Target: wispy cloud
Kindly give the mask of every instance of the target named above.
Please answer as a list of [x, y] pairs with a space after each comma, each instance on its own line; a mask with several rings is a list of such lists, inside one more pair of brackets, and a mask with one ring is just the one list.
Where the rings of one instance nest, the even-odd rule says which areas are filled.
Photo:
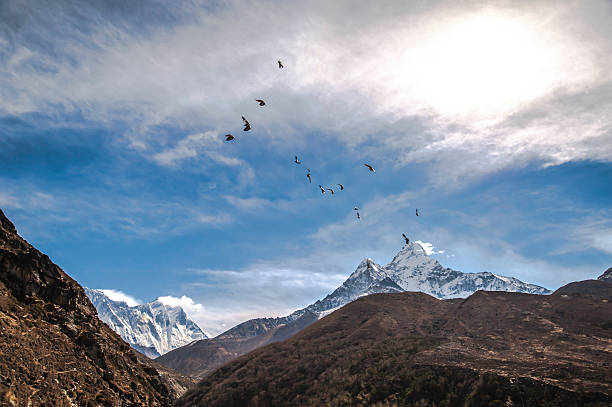
[[217, 132], [211, 131], [207, 131], [209, 132], [193, 134], [186, 137], [178, 142], [175, 147], [170, 148], [157, 153], [152, 157], [161, 164], [166, 165], [174, 165], [178, 162], [187, 159], [197, 157], [200, 153], [201, 150], [205, 150], [207, 148], [214, 148], [220, 145], [220, 143]]
[[121, 291], [112, 289], [98, 289], [101, 291], [110, 299], [114, 301], [121, 301], [127, 303], [128, 306], [132, 307], [138, 305], [142, 303], [142, 301]]
[[37, 213], [36, 220], [26, 218], [22, 224], [26, 234], [30, 236], [46, 235], [54, 229], [42, 228], [41, 224], [56, 225], [71, 225], [70, 230], [74, 233], [96, 233], [105, 235], [113, 239], [124, 238], [152, 239], [186, 232], [195, 228], [218, 227], [231, 223], [234, 219], [232, 215], [212, 208], [204, 201], [187, 203], [174, 200], [165, 200], [143, 196], [126, 196], [116, 195], [110, 200], [108, 191], [100, 190], [70, 191], [56, 190], [52, 193], [36, 190], [38, 186], [0, 182], [0, 184], [7, 192], [0, 197], [4, 201], [3, 206], [28, 213], [34, 209]]
[[[610, 136], [612, 106], [611, 63], [607, 57], [612, 51], [611, 33], [607, 23], [612, 13], [609, 2], [569, 3], [541, 2], [511, 5], [504, 3], [485, 6], [476, 1], [463, 8], [446, 1], [425, 7], [388, 1], [376, 4], [339, 1], [330, 8], [326, 2], [268, 3], [247, 7], [237, 0], [213, 11], [183, 1], [181, 11], [171, 10], [171, 24], [147, 25], [147, 36], [139, 36], [135, 21], [109, 19], [109, 25], [95, 25], [67, 8], [58, 7], [55, 26], [74, 27], [82, 42], [60, 35], [54, 48], [69, 45], [59, 59], [28, 43], [25, 37], [14, 36], [3, 52], [9, 62], [4, 68], [1, 85], [6, 98], [0, 109], [13, 114], [45, 110], [78, 111], [102, 123], [124, 121], [130, 128], [126, 135], [135, 146], [150, 146], [158, 143], [149, 130], [158, 125], [180, 128], [214, 128], [203, 135], [238, 129], [240, 113], [250, 117], [259, 136], [275, 140], [305, 137], [295, 129], [321, 130], [354, 147], [373, 140], [398, 158], [398, 163], [434, 162], [434, 177], [452, 168], [456, 180], [534, 161], [556, 164], [580, 159], [612, 160], [612, 151], [597, 141]], [[165, 165], [196, 156], [205, 137], [201, 134], [182, 139], [175, 147], [157, 152], [154, 159]], [[419, 127], [406, 127], [406, 119], [428, 122], [427, 138], [415, 133]], [[253, 99], [267, 94], [268, 109], [257, 109]], [[226, 165], [240, 165], [233, 158], [215, 157]], [[274, 67], [279, 56], [287, 62], [284, 71]], [[283, 21], [283, 24], [261, 24], [265, 21]], [[242, 22], [236, 31], [233, 21]], [[540, 15], [550, 16], [543, 23]]]

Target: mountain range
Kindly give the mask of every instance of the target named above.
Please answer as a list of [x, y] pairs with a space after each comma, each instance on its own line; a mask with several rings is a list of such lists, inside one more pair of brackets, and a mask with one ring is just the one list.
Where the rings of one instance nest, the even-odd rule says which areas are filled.
[[523, 406], [604, 407], [612, 405], [612, 301], [612, 283], [603, 279], [572, 283], [547, 296], [512, 292], [478, 291], [466, 298], [441, 300], [421, 292], [408, 292], [363, 296], [315, 322], [287, 340], [257, 349], [226, 364], [207, 376], [178, 400], [175, 407], [210, 406], [346, 406], [350, 405], [387, 406]]
[[342, 285], [324, 298], [285, 317], [253, 319], [240, 324], [212, 339], [201, 340], [184, 347], [176, 349], [158, 358], [158, 362], [182, 373], [197, 378], [202, 378], [226, 362], [263, 345], [284, 340], [322, 317], [347, 304], [363, 296], [380, 293], [399, 293], [407, 291], [420, 291], [439, 299], [445, 299], [466, 297], [479, 290], [519, 292], [533, 294], [550, 294], [549, 290], [539, 286], [522, 282], [515, 278], [499, 276], [488, 272], [476, 273], [465, 273], [444, 267], [436, 260], [430, 257], [419, 243], [411, 242], [405, 245], [389, 264], [383, 267], [368, 258], [364, 259]]
[[195, 340], [206, 339], [207, 337], [197, 325], [188, 318], [184, 310], [179, 306], [169, 306], [158, 300], [151, 302], [130, 307], [126, 302], [112, 300], [100, 290], [85, 288], [85, 292], [97, 310], [99, 318], [122, 337], [129, 344], [138, 351], [151, 358], [155, 358], [177, 348], [188, 344]]

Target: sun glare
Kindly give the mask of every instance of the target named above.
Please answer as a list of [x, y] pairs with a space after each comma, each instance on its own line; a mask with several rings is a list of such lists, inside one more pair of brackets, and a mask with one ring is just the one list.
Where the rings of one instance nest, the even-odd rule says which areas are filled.
[[430, 107], [445, 115], [480, 119], [484, 124], [528, 101], [544, 94], [559, 81], [560, 66], [563, 62], [556, 46], [550, 46], [551, 39], [538, 32], [537, 25], [530, 20], [506, 16], [493, 11], [459, 18], [435, 26], [440, 28], [425, 33], [410, 34], [408, 42], [414, 45], [416, 37], [418, 45], [406, 46], [393, 73], [394, 81], [408, 100], [418, 96], [421, 107]]

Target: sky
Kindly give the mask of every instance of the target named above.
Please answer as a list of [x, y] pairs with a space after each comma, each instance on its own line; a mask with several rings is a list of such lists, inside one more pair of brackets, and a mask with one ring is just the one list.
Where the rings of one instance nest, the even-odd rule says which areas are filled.
[[[0, 2], [0, 206], [24, 238], [45, 253], [83, 286], [108, 290], [109, 295], [135, 304], [160, 298], [170, 305], [180, 304], [205, 332], [217, 334], [248, 318], [285, 315], [326, 295], [343, 282], [365, 256], [386, 265], [403, 245], [402, 233], [422, 242], [442, 265], [466, 272], [490, 271], [554, 289], [569, 282], [597, 277], [612, 264], [612, 24], [611, 1], [377, 1], [231, 1], [7, 0]], [[250, 120], [252, 131], [243, 132], [241, 115]], [[320, 193], [318, 185], [337, 189], [334, 195]], [[311, 168], [313, 184], [307, 182], [306, 169]], [[237, 137], [229, 143], [223, 140], [228, 132]], [[360, 207], [361, 221], [356, 220], [354, 206]], [[377, 171], [371, 174], [363, 164], [372, 164]], [[261, 108], [254, 99], [266, 100]]]

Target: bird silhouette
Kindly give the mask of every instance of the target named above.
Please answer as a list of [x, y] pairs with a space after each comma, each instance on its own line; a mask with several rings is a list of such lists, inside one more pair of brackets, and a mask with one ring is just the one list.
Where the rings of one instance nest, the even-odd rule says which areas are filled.
[[367, 164], [364, 163], [364, 167], [365, 165], [369, 170], [371, 172], [375, 172], [375, 170], [371, 165]]
[[245, 122], [243, 131], [249, 131], [251, 128], [249, 121], [243, 116], [242, 115], [242, 120]]
[[278, 60], [279, 69], [284, 68], [284, 66], [280, 60]]
[[320, 184], [319, 187], [323, 195], [325, 192], [325, 188], [324, 190]]
[[234, 136], [230, 134], [226, 134], [225, 137], [226, 137], [226, 141], [230, 141], [235, 139], [235, 137]]
[[254, 100], [259, 103], [259, 106], [265, 106], [265, 101], [260, 99], [256, 99], [258, 100]]
[[356, 212], [357, 219], [361, 219], [359, 212]]
[[409, 244], [410, 242], [406, 235], [402, 233], [403, 238], [404, 237], [406, 244]]
[[311, 177], [310, 169], [308, 169], [308, 171], [306, 175], [307, 179], [308, 178], [310, 184], [312, 182]]
[[418, 207], [416, 210], [416, 216], [419, 216]]
[[354, 211], [358, 211], [358, 207], [356, 207], [358, 206], [354, 207]]
[[294, 162], [297, 164], [301, 164], [301, 163], [298, 158], [298, 156], [295, 156]]
[[340, 187], [341, 192], [344, 188], [345, 187], [341, 184], [336, 184], [340, 186]]
[[328, 188], [326, 189], [330, 191], [333, 196], [334, 194], [334, 190], [330, 188]]

